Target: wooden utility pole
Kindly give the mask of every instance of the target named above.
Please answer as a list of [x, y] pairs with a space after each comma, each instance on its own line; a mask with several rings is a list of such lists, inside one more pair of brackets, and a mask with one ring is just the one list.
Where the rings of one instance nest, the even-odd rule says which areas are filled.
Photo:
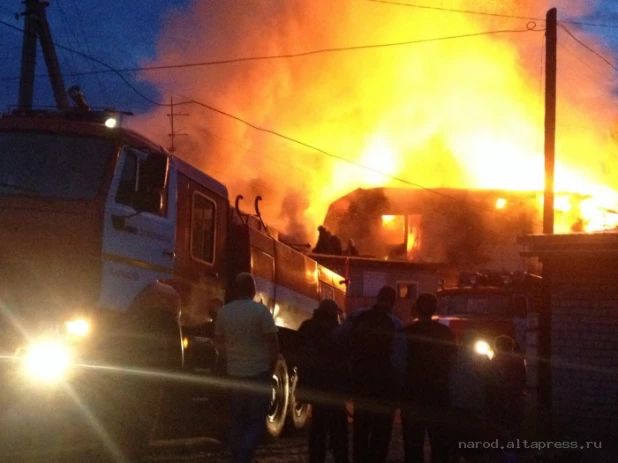
[[[543, 221], [543, 234], [554, 234], [554, 188], [555, 154], [556, 104], [557, 42], [557, 11], [555, 7], [547, 11], [546, 22], [546, 77], [545, 100], [545, 179]], [[543, 306], [539, 319], [539, 375], [538, 380], [539, 406], [547, 412], [551, 407], [552, 386], [551, 363], [551, 315], [552, 311], [551, 284], [551, 271], [546, 260], [543, 264]]]
[[22, 56], [19, 95], [19, 109], [31, 109], [33, 100], [36, 58], [37, 36], [40, 40], [42, 49], [56, 103], [57, 108], [63, 110], [69, 108], [68, 98], [46, 16], [45, 9], [48, 4], [39, 0], [26, 0], [26, 9], [23, 15], [25, 19], [22, 49]]
[[166, 115], [170, 116], [171, 133], [169, 134], [170, 140], [170, 144], [169, 151], [174, 152], [176, 148], [175, 145], [175, 138], [178, 136], [183, 136], [187, 134], [182, 133], [175, 133], [174, 118], [178, 116], [188, 116], [188, 114], [182, 113], [174, 113], [174, 108], [173, 97], [170, 97], [170, 113]]
[[552, 8], [547, 12], [546, 23], [546, 74], [545, 97], [545, 142], [544, 146], [545, 160], [545, 178], [544, 201], [543, 230], [544, 234], [554, 234], [554, 183], [555, 161], [555, 141], [556, 119], [556, 84], [557, 62], [557, 12], [556, 8]]

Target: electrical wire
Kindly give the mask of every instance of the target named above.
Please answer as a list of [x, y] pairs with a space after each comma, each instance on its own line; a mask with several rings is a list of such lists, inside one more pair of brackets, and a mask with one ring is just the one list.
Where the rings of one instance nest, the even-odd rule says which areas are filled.
[[[144, 100], [156, 106], [169, 106], [169, 104], [163, 104], [153, 100], [148, 97], [141, 92], [133, 85], [119, 72], [111, 66], [104, 62], [94, 57], [62, 45], [52, 42], [55, 47], [71, 52], [97, 63], [105, 67], [116, 74], [128, 87]], [[24, 30], [18, 27], [12, 25], [4, 21], [0, 20], [0, 24], [22, 33], [24, 33]]]
[[607, 28], [618, 28], [618, 24], [596, 23], [585, 22], [579, 21], [560, 21], [557, 23], [571, 24], [569, 25], [584, 26], [596, 27]]
[[[173, 106], [194, 104], [237, 121], [258, 131], [272, 135], [320, 153], [324, 155], [347, 163], [406, 185], [415, 187], [448, 199], [461, 202], [462, 200], [403, 178], [389, 174], [330, 152], [271, 129], [258, 126], [240, 117], [194, 99], [176, 103]], [[244, 58], [233, 60], [226, 60], [226, 62], [234, 62], [261, 59], [275, 59], [287, 57], [305, 56], [311, 54], [372, 48], [437, 41], [510, 32], [522, 32], [539, 31], [534, 23], [529, 23], [526, 29], [490, 31], [454, 36], [429, 39], [424, 39], [401, 43], [325, 49], [293, 55], [280, 55], [257, 58]], [[162, 103], [152, 100], [137, 89], [117, 69], [98, 59], [83, 53], [58, 44], [53, 44], [57, 47], [71, 52], [102, 65], [119, 76], [125, 84], [144, 100], [156, 106], [163, 107], [170, 107], [170, 104]], [[499, 210], [487, 208], [475, 205], [477, 208], [501, 215], [509, 219], [507, 215]], [[23, 33], [22, 29], [0, 20], [0, 24]]]
[[[388, 173], [384, 172], [322, 149], [292, 137], [283, 134], [274, 130], [258, 126], [239, 117], [209, 105], [196, 100], [191, 100], [173, 104], [175, 106], [180, 105], [195, 104], [227, 117], [235, 120], [258, 131], [264, 132], [317, 152], [332, 158], [336, 159], [363, 169], [372, 173], [378, 174], [386, 178], [444, 197], [451, 200], [460, 202], [464, 200], [449, 195], [435, 189], [429, 188], [422, 185]], [[487, 208], [480, 206], [474, 205], [479, 209], [498, 214], [508, 218], [508, 220], [514, 220], [499, 210]]]
[[618, 70], [618, 69], [615, 65], [602, 55], [573, 34], [566, 26], [560, 24], [560, 27], [566, 31], [568, 35], [580, 45], [595, 55], [608, 65], [615, 70]]
[[[476, 10], [459, 9], [407, 3], [397, 1], [383, 0], [367, 0], [371, 2], [421, 9], [432, 10], [443, 12], [458, 13], [464, 14], [488, 16], [522, 20], [541, 21], [546, 21], [546, 18], [539, 18], [524, 16], [488, 12]], [[561, 23], [582, 26], [609, 28], [618, 28], [618, 24], [598, 23], [583, 21], [563, 20], [557, 22]]]
[[[78, 41], [74, 31], [70, 26], [70, 24], [64, 9], [58, 0], [57, 6], [61, 16], [64, 23], [64, 34], [66, 42], [70, 44], [69, 31], [73, 37], [74, 43], [78, 46]], [[70, 68], [72, 68], [75, 73], [77, 68], [74, 54], [65, 51], [65, 57], [68, 54], [67, 62]]]
[[611, 84], [615, 84], [615, 80], [614, 80], [603, 74], [601, 70], [594, 67], [583, 59], [573, 50], [563, 44], [558, 41], [558, 46], [572, 56], [600, 78], [604, 80], [602, 81], [596, 78], [588, 78], [589, 80], [594, 82], [600, 85], [606, 85], [607, 83]]
[[545, 21], [545, 19], [523, 16], [512, 15], [479, 11], [474, 10], [460, 9], [442, 7], [423, 5], [394, 1], [384, 0], [367, 0], [371, 2], [401, 6], [402, 6], [420, 9], [434, 10], [436, 11], [458, 13], [496, 17], [499, 17], [513, 19], [535, 21]]
[[[72, 2], [73, 8], [77, 16], [84, 42], [89, 55], [93, 55], [89, 40], [87, 35], [85, 31], [83, 19], [77, 4], [76, 0], [71, 0]], [[95, 75], [106, 104], [110, 105], [110, 101], [108, 93], [100, 78], [100, 74], [96, 73]], [[93, 68], [94, 71], [94, 65]]]
[[[539, 32], [545, 29], [536, 29], [536, 23], [530, 21], [524, 29], [503, 29], [456, 35], [412, 40], [408, 41], [379, 44], [375, 44], [341, 47], [333, 47], [289, 54], [267, 55], [198, 62], [139, 67], [121, 68], [108, 69], [107, 71], [90, 71], [66, 76], [73, 76], [77, 75], [82, 76], [97, 73], [110, 73], [137, 72], [165, 70], [222, 65], [245, 62], [296, 58], [320, 54], [345, 52], [372, 49], [395, 47], [434, 42], [452, 40], [497, 34], [510, 33]], [[15, 77], [11, 78], [5, 78], [1, 80], [18, 79]], [[0, 20], [0, 24], [6, 25], [8, 24]], [[10, 27], [21, 31], [20, 29], [9, 25]]]

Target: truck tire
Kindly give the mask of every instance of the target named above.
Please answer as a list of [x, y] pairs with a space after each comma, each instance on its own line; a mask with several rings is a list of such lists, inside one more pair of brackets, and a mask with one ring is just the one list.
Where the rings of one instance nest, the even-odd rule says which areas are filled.
[[303, 430], [306, 426], [309, 419], [310, 411], [310, 405], [300, 400], [297, 394], [297, 389], [299, 377], [297, 368], [294, 368], [290, 383], [290, 394], [289, 409], [288, 413], [291, 427], [294, 431]]
[[266, 420], [266, 424], [268, 435], [272, 437], [276, 437], [280, 436], [285, 425], [287, 413], [289, 405], [290, 393], [290, 384], [288, 371], [286, 362], [282, 355], [280, 356], [273, 373], [272, 388], [272, 396], [270, 408]]

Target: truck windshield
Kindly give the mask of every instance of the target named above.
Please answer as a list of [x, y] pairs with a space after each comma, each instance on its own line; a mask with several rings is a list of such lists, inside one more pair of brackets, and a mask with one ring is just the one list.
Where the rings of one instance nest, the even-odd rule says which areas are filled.
[[28, 196], [63, 199], [82, 200], [94, 198], [99, 190], [113, 152], [113, 146], [110, 140], [99, 138], [47, 133], [0, 132], [0, 196]]
[[443, 316], [454, 315], [464, 315], [468, 314], [473, 315], [508, 316], [513, 316], [513, 312], [509, 296], [504, 294], [453, 294], [440, 297], [438, 303], [438, 314]]

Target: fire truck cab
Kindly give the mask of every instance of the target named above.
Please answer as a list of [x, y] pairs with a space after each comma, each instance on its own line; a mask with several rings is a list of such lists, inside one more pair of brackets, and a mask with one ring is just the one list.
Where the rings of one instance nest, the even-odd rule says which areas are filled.
[[287, 419], [297, 428], [305, 424], [307, 407], [295, 400], [296, 369], [286, 362], [297, 327], [310, 316], [320, 298], [329, 297], [345, 306], [345, 289], [343, 278], [301, 253], [277, 240], [276, 232], [265, 226], [259, 213], [247, 214], [230, 204], [227, 187], [137, 133], [119, 126], [117, 114], [73, 110], [56, 112], [20, 111], [0, 117], [0, 352], [2, 357], [0, 415], [3, 429], [14, 429], [17, 434], [6, 433], [2, 444], [12, 449], [19, 439], [9, 438], [37, 427], [37, 443], [48, 433], [55, 444], [84, 432], [118, 450], [206, 437], [222, 439], [226, 428], [220, 393], [229, 387], [216, 372], [217, 355], [211, 340], [213, 317], [230, 296], [228, 289], [238, 271], [251, 272], [256, 279], [259, 299], [271, 310], [279, 328], [283, 355], [273, 377], [273, 403], [267, 422], [271, 435], [280, 434]]
[[437, 291], [438, 303], [437, 313], [440, 322], [448, 326], [453, 332], [458, 342], [462, 342], [465, 335], [477, 337], [477, 352], [492, 355], [493, 341], [498, 336], [504, 334], [514, 339], [519, 350], [524, 352], [526, 344], [527, 318], [528, 312], [532, 310], [538, 300], [540, 288], [540, 277], [528, 274], [516, 274], [508, 272], [473, 272], [471, 273], [461, 273], [458, 286], [442, 288]]

